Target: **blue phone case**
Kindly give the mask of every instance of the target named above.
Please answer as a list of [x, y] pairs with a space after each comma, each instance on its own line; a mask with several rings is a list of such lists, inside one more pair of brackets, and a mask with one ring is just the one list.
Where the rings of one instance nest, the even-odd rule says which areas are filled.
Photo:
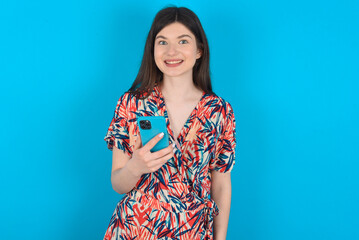
[[[139, 129], [141, 137], [142, 142], [142, 146], [146, 145], [151, 139], [160, 133], [163, 132], [164, 134], [163, 138], [149, 151], [154, 152], [160, 150], [169, 146], [169, 137], [168, 135], [166, 122], [164, 117], [162, 116], [146, 116], [144, 117], [139, 117], [137, 118], [137, 122]], [[142, 123], [140, 122], [143, 121]]]

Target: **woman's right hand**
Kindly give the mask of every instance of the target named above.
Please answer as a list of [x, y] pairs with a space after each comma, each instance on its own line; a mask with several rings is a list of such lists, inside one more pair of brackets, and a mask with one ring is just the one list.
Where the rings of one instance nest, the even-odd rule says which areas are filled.
[[174, 146], [170, 144], [169, 146], [165, 148], [155, 152], [149, 152], [162, 138], [164, 134], [160, 133], [151, 139], [146, 145], [142, 146], [142, 142], [140, 136], [138, 134], [134, 148], [132, 156], [128, 163], [128, 169], [136, 176], [141, 176], [142, 174], [151, 173], [156, 171], [170, 159], [174, 156]]

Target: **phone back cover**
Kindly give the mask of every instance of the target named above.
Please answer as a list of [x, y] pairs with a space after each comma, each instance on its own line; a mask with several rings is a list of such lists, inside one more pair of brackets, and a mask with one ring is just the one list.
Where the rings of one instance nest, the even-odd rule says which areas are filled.
[[[137, 122], [140, 132], [142, 143], [143, 146], [149, 142], [147, 141], [149, 141], [158, 134], [162, 132], [164, 133], [164, 135], [162, 139], [151, 149], [151, 153], [162, 149], [167, 147], [169, 144], [169, 140], [165, 118], [162, 116], [146, 116], [144, 117], [138, 117]], [[151, 129], [142, 129], [140, 126], [140, 121], [143, 120], [149, 120], [151, 123]]]

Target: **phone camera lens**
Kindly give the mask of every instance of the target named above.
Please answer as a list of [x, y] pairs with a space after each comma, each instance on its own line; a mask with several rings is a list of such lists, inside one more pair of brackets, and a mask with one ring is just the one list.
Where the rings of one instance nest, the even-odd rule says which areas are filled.
[[140, 123], [140, 127], [143, 129], [151, 129], [151, 122], [148, 120], [141, 120]]

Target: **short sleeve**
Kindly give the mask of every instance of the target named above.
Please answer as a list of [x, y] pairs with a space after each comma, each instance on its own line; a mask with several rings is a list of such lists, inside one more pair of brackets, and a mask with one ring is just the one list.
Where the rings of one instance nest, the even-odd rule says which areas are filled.
[[131, 147], [130, 142], [127, 114], [127, 109], [129, 99], [129, 95], [126, 93], [120, 97], [116, 106], [114, 114], [106, 135], [104, 139], [107, 143], [108, 149], [112, 150], [114, 146], [122, 150], [130, 156], [132, 155]]
[[227, 101], [224, 107], [224, 111], [221, 111], [223, 120], [222, 130], [218, 138], [216, 145], [214, 158], [210, 162], [210, 167], [209, 165], [210, 170], [215, 170], [223, 173], [231, 171], [235, 163], [236, 134], [236, 123], [234, 114], [233, 109]]

